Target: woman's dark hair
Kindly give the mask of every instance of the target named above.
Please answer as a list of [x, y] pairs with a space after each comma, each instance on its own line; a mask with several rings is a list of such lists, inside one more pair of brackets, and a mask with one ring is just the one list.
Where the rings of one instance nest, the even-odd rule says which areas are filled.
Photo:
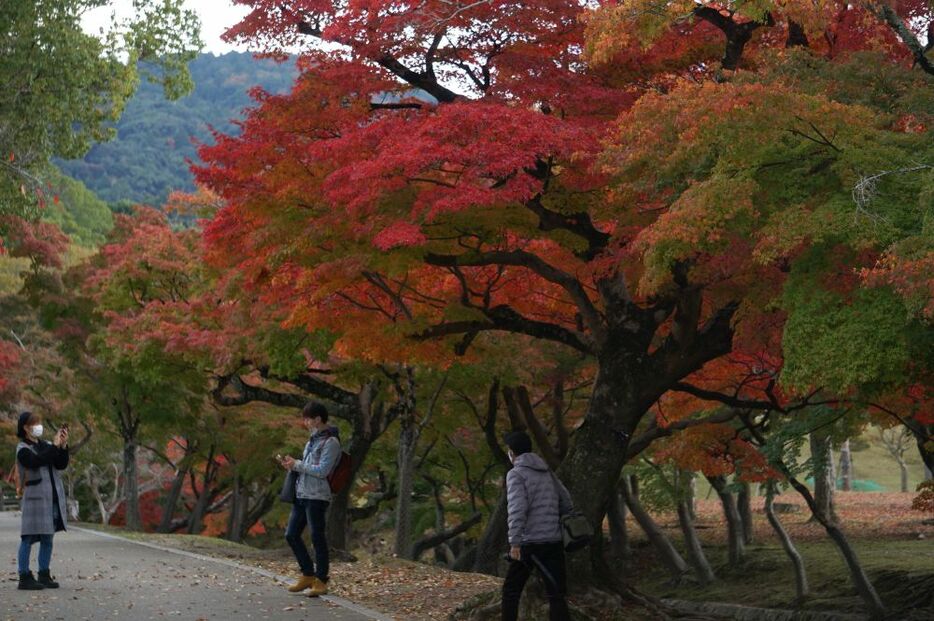
[[328, 420], [328, 411], [324, 404], [314, 401], [309, 401], [304, 407], [302, 411], [302, 418], [320, 418], [325, 424]]
[[38, 416], [28, 411], [20, 413], [17, 424], [17, 437], [23, 440], [26, 440], [26, 427], [37, 423], [40, 419]]

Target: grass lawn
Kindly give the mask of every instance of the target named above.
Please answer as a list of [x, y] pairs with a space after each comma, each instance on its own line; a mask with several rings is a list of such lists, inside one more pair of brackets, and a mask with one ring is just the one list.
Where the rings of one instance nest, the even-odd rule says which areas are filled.
[[[902, 619], [934, 619], [934, 527], [922, 524], [923, 515], [908, 510], [912, 494], [840, 493], [838, 501], [843, 528], [886, 606], [899, 611]], [[655, 596], [697, 601], [724, 602], [760, 607], [791, 608], [795, 597], [793, 569], [763, 515], [761, 498], [756, 500], [755, 511], [756, 541], [747, 550], [746, 561], [737, 568], [728, 568], [724, 532], [717, 502], [701, 501], [698, 508], [699, 533], [706, 553], [718, 576], [716, 583], [703, 588], [692, 581], [672, 586], [669, 576], [660, 570], [653, 553], [634, 525], [636, 552], [630, 572], [639, 588]], [[803, 609], [863, 612], [863, 606], [851, 585], [848, 571], [840, 554], [819, 526], [807, 523], [807, 511], [781, 516], [804, 560], [812, 593], [803, 605]], [[658, 519], [676, 545], [680, 545], [680, 532], [672, 515], [663, 515]], [[780, 501], [795, 503], [795, 496], [786, 493]]]

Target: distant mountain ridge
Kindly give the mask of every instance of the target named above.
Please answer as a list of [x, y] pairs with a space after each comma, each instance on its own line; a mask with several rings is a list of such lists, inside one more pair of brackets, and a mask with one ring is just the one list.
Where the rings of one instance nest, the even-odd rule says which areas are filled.
[[81, 181], [99, 197], [112, 205], [130, 203], [162, 204], [171, 191], [195, 189], [186, 159], [197, 160], [196, 142], [212, 142], [210, 127], [228, 133], [237, 133], [238, 129], [232, 121], [243, 118], [243, 110], [253, 104], [248, 92], [256, 85], [272, 93], [288, 92], [297, 74], [294, 62], [278, 63], [269, 59], [257, 59], [248, 53], [231, 52], [220, 56], [202, 54], [189, 65], [195, 84], [192, 94], [175, 102], [164, 100], [161, 87], [143, 82], [130, 102], [117, 126], [118, 134], [114, 141], [95, 145], [83, 159], [55, 162], [65, 174]]

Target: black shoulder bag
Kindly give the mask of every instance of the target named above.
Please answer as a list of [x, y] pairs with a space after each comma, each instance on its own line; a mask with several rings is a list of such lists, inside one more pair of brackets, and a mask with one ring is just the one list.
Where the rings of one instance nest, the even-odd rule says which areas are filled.
[[[561, 529], [564, 547], [567, 552], [573, 552], [588, 546], [594, 535], [594, 529], [585, 515], [572, 507], [570, 511], [559, 516], [559, 520]], [[551, 471], [556, 494], [558, 498], [560, 514], [561, 494], [561, 485], [555, 474]]]
[[286, 476], [278, 498], [283, 502], [294, 504], [296, 497], [296, 487], [298, 475], [298, 472], [289, 469]]

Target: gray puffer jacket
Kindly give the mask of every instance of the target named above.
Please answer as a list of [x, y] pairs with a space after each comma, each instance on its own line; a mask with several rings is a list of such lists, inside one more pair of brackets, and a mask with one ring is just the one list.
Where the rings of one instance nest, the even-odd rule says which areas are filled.
[[507, 473], [508, 539], [510, 545], [522, 545], [536, 543], [550, 543], [562, 541], [560, 517], [572, 510], [572, 502], [568, 491], [552, 473], [542, 458], [533, 453], [525, 453], [515, 459], [513, 468]]
[[305, 447], [302, 461], [296, 461], [291, 469], [299, 473], [296, 484], [296, 498], [330, 501], [332, 497], [330, 486], [327, 478], [338, 463], [341, 453], [341, 447], [339, 437], [339, 431], [337, 427], [329, 427], [313, 434], [310, 438]]

